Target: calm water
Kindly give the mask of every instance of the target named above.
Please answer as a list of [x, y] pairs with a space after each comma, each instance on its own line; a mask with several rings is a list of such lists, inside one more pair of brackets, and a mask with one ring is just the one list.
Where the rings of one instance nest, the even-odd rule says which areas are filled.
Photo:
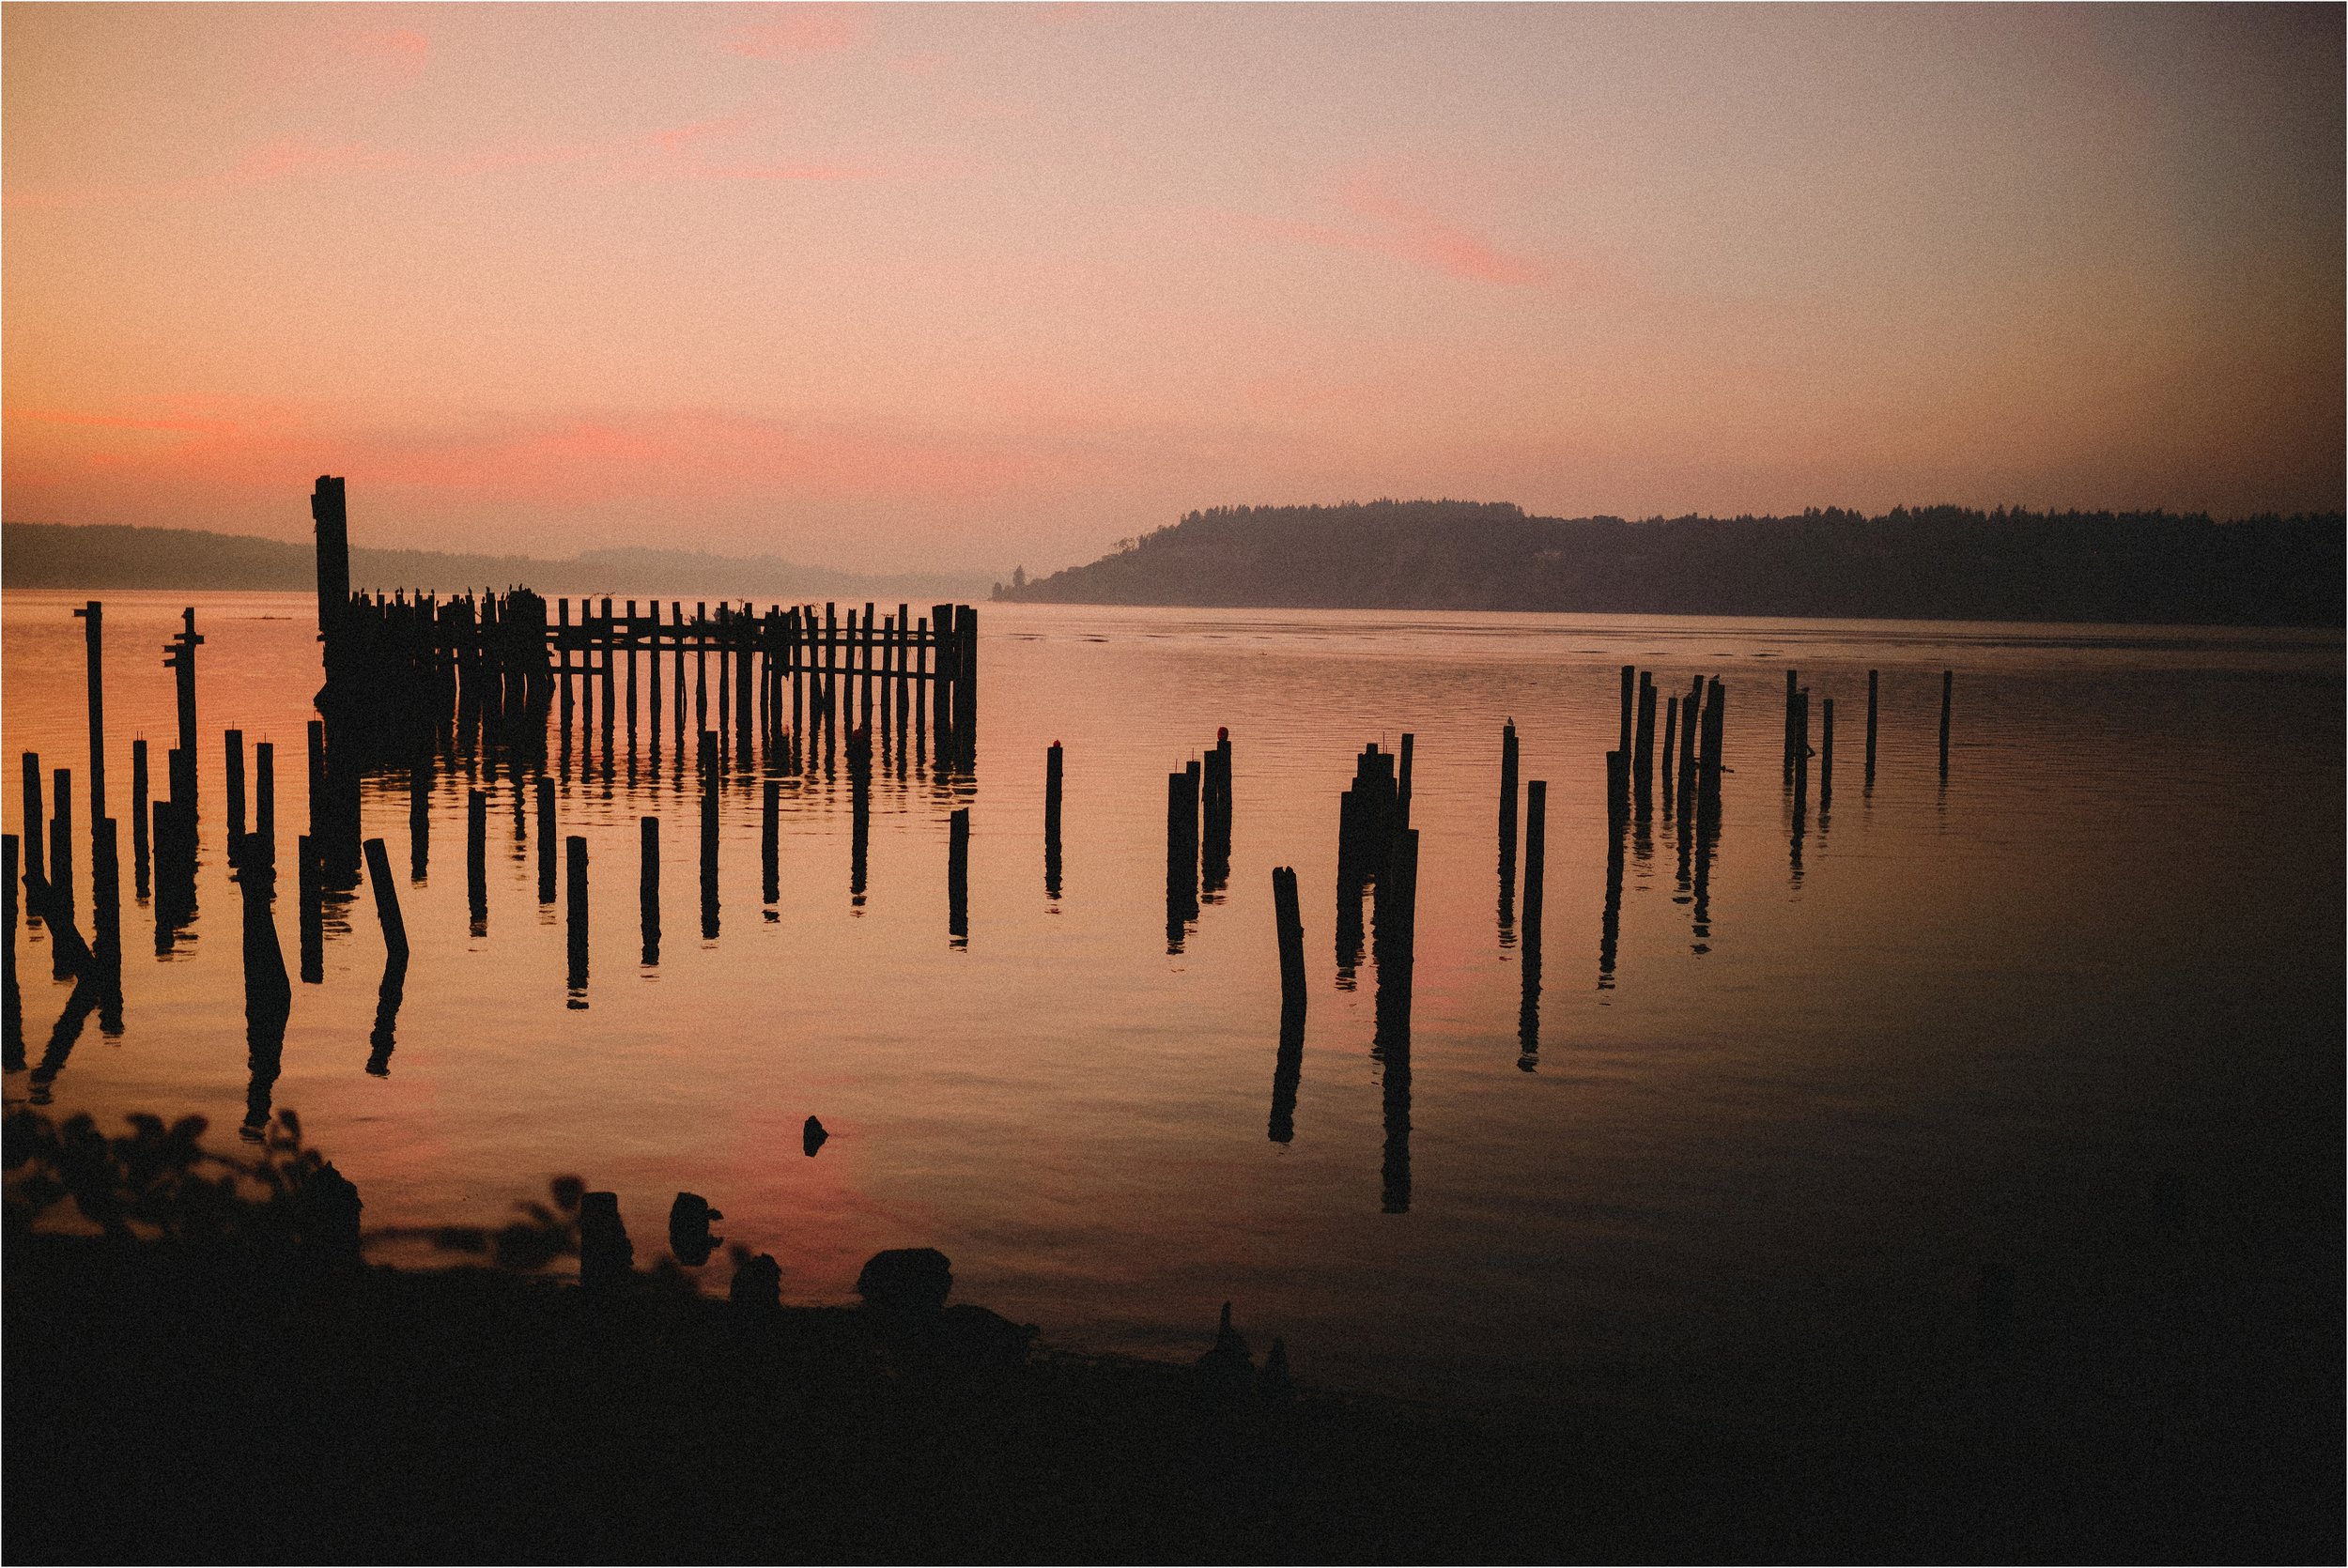
[[[1978, 1269], [1997, 1262], [2057, 1314], [2156, 1177], [2256, 1203], [2316, 1174], [2312, 1209], [2264, 1218], [2272, 1242], [2337, 1241], [2342, 1002], [2342, 659], [2340, 635], [1933, 624], [987, 607], [976, 781], [946, 791], [889, 758], [875, 784], [866, 893], [853, 898], [845, 771], [783, 784], [780, 899], [761, 906], [758, 782], [726, 786], [718, 936], [698, 929], [695, 783], [672, 744], [586, 771], [553, 746], [563, 831], [590, 838], [594, 916], [586, 1007], [568, 1006], [561, 909], [537, 903], [534, 847], [511, 778], [444, 766], [431, 800], [428, 874], [411, 884], [406, 777], [369, 781], [365, 832], [389, 839], [414, 950], [387, 1072], [368, 1072], [383, 951], [365, 893], [331, 915], [322, 984], [298, 984], [275, 1097], [359, 1184], [373, 1225], [489, 1220], [565, 1171], [618, 1191], [642, 1262], [661, 1254], [669, 1198], [687, 1188], [725, 1210], [724, 1235], [780, 1259], [789, 1298], [841, 1301], [872, 1251], [926, 1243], [953, 1257], [959, 1291], [1083, 1348], [1195, 1353], [1226, 1298], [1258, 1343], [1284, 1334], [1302, 1375], [1349, 1386], [1485, 1401], [1625, 1396], [1756, 1411], [1789, 1379], [1928, 1379], [1970, 1352]], [[222, 861], [223, 729], [278, 746], [281, 930], [293, 963], [292, 838], [304, 819], [303, 724], [320, 674], [304, 595], [199, 598], [204, 830], [198, 917], [167, 958], [154, 957], [148, 906], [126, 902], [123, 1028], [87, 1027], [55, 1073], [10, 1072], [8, 1103], [204, 1114], [231, 1139], [248, 1091], [236, 889]], [[1409, 1210], [1388, 1212], [1389, 1102], [1372, 1048], [1375, 965], [1341, 988], [1332, 945], [1337, 802], [1363, 744], [1415, 733], [1414, 822], [1422, 839], [1408, 1126]], [[1602, 780], [1623, 662], [1652, 669], [1667, 693], [1713, 673], [1727, 685], [1725, 811], [1699, 939], [1666, 829], [1626, 861], [1613, 976], [1599, 974], [1607, 857]], [[7, 829], [20, 822], [17, 754], [85, 769], [78, 596], [11, 592], [5, 602]], [[1222, 727], [1235, 743], [1232, 883], [1169, 953], [1163, 884], [1165, 779]], [[1498, 923], [1495, 832], [1500, 728], [1514, 716], [1527, 778], [1549, 781], [1547, 913], [1537, 1052], [1520, 1042], [1520, 951]], [[127, 818], [131, 738], [150, 739], [159, 781], [175, 721], [161, 650], [185, 596], [108, 595], [109, 793]], [[1290, 1142], [1267, 1137], [1280, 996], [1268, 869], [1300, 871], [1312, 993]], [[1784, 667], [1840, 710], [1832, 810], [1812, 804], [1797, 871], [1778, 761]], [[663, 818], [665, 937], [657, 968], [639, 962], [636, 818]], [[67, 993], [37, 930], [19, 933], [29, 1052], [37, 1067]], [[1045, 746], [1067, 750], [1063, 889], [1046, 897], [1041, 826]], [[947, 813], [972, 807], [968, 945], [948, 937]], [[465, 791], [490, 794], [487, 920], [477, 933], [466, 905]], [[1882, 669], [1881, 756], [1872, 792], [1860, 769], [1867, 669]], [[1939, 671], [1957, 671], [1953, 763], [1937, 778]], [[835, 1134], [814, 1160], [799, 1148], [810, 1113]]]

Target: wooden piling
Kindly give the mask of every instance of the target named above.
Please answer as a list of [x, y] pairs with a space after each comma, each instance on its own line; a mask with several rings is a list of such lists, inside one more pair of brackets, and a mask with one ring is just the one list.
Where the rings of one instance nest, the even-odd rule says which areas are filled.
[[1676, 769], [1675, 761], [1677, 726], [1678, 699], [1676, 693], [1666, 698], [1663, 735], [1659, 769], [1663, 814], [1667, 821], [1674, 814]]
[[1302, 1012], [1307, 1005], [1307, 974], [1305, 966], [1300, 899], [1296, 873], [1292, 868], [1279, 867], [1272, 870], [1276, 938], [1281, 969], [1283, 1007]]
[[93, 599], [71, 613], [85, 621], [87, 730], [89, 750], [88, 806], [93, 828], [107, 816], [104, 765], [102, 603]]
[[780, 780], [769, 778], [764, 782], [762, 804], [762, 897], [764, 904], [772, 906], [778, 903], [780, 895], [779, 853], [780, 807]]
[[1412, 798], [1414, 737], [1413, 732], [1403, 732], [1400, 738], [1399, 762], [1397, 787], [1398, 822], [1401, 825], [1408, 826]]
[[1809, 780], [1811, 749], [1809, 743], [1809, 694], [1806, 687], [1797, 691], [1792, 711], [1790, 733], [1792, 747], [1794, 803], [1798, 822], [1806, 805]]
[[1629, 819], [1629, 756], [1620, 750], [1611, 750], [1605, 754], [1605, 781], [1608, 820], [1611, 826], [1618, 826]]
[[1516, 729], [1511, 719], [1503, 726], [1498, 817], [1499, 840], [1504, 859], [1512, 859], [1516, 846], [1518, 830], [1519, 742]]
[[1795, 748], [1795, 712], [1798, 695], [1798, 670], [1788, 667], [1785, 673], [1783, 761], [1784, 782], [1790, 787], [1793, 777]]
[[1627, 760], [1632, 749], [1635, 712], [1636, 665], [1626, 664], [1620, 668], [1619, 724], [1620, 733], [1618, 748]]
[[[273, 742], [259, 742], [255, 746], [255, 781], [254, 831], [251, 837], [260, 853], [273, 866], [275, 857]], [[143, 759], [138, 772], [143, 775]]]
[[182, 610], [183, 629], [167, 648], [166, 664], [174, 670], [178, 736], [179, 763], [172, 780], [173, 801], [188, 809], [191, 830], [198, 793], [195, 761], [197, 752], [196, 673], [195, 648], [207, 640], [195, 632], [195, 611], [192, 606]]
[[965, 946], [967, 938], [967, 867], [970, 826], [968, 807], [961, 807], [950, 812], [948, 881], [950, 911], [950, 937], [954, 946]]
[[535, 782], [537, 872], [537, 895], [540, 905], [552, 905], [556, 897], [557, 855], [555, 787], [552, 778], [541, 776]]
[[0, 950], [6, 967], [0, 970], [0, 1065], [12, 1071], [23, 1064], [21, 991], [17, 972], [17, 945], [20, 901], [20, 840], [17, 835], [0, 836], [0, 903], [5, 905], [5, 948]]
[[1537, 954], [1540, 946], [1545, 875], [1545, 826], [1546, 781], [1531, 780], [1526, 787], [1524, 865], [1522, 873], [1523, 890], [1520, 926], [1523, 949], [1529, 955]]
[[147, 742], [142, 738], [133, 741], [131, 753], [132, 777], [132, 797], [131, 811], [135, 896], [143, 901], [149, 896], [150, 879], [149, 793]]
[[[322, 893], [317, 843], [311, 836], [301, 834], [297, 839], [299, 906], [299, 941], [301, 977], [304, 983], [316, 984], [323, 982], [322, 949], [323, 945]], [[157, 803], [159, 816], [163, 810], [162, 803]], [[162, 902], [159, 884], [158, 904]], [[158, 845], [160, 862], [162, 847]]]
[[1943, 670], [1939, 734], [1939, 763], [1940, 778], [1945, 782], [1949, 767], [1951, 720], [1953, 691], [1953, 670]]
[[567, 983], [576, 1006], [588, 979], [589, 909], [587, 840], [582, 836], [568, 836], [565, 839], [566, 899], [565, 912], [566, 930]]
[[246, 784], [243, 736], [241, 730], [232, 729], [224, 732], [224, 801], [227, 822], [228, 841], [233, 853], [245, 833]]
[[1878, 671], [1871, 669], [1868, 673], [1868, 700], [1865, 737], [1864, 761], [1864, 786], [1871, 788], [1875, 778], [1877, 753]]
[[487, 797], [485, 791], [476, 789], [468, 791], [467, 808], [467, 871], [469, 907], [473, 935], [485, 934], [487, 912], [486, 828]]
[[1060, 896], [1062, 866], [1061, 837], [1063, 778], [1063, 749], [1060, 742], [1055, 741], [1047, 747], [1046, 758], [1043, 823], [1044, 837], [1044, 880], [1047, 898], [1056, 899]]
[[[42, 791], [43, 776], [38, 752], [27, 751], [22, 754], [23, 787], [22, 812], [23, 870], [25, 875], [37, 880], [46, 880], [43, 823], [45, 813]], [[39, 925], [39, 909], [28, 899], [28, 925]]]
[[1819, 776], [1820, 807], [1822, 813], [1831, 808], [1834, 750], [1834, 699], [1827, 697], [1822, 702], [1822, 726]]
[[[51, 887], [51, 907], [59, 913], [57, 917], [70, 922], [74, 918], [75, 899], [72, 829], [71, 773], [69, 769], [53, 770], [53, 789], [47, 875]], [[54, 949], [54, 978], [69, 978], [62, 947]]]
[[660, 884], [659, 820], [655, 814], [640, 817], [640, 915], [641, 951], [641, 961], [647, 966], [657, 966], [661, 930], [660, 910]]
[[1656, 708], [1656, 689], [1649, 674], [1642, 672], [1639, 678], [1631, 764], [1636, 813], [1644, 821], [1651, 813]]
[[378, 837], [364, 840], [363, 851], [377, 914], [388, 955], [396, 961], [406, 961], [409, 949], [396, 891], [392, 876], [385, 841]]

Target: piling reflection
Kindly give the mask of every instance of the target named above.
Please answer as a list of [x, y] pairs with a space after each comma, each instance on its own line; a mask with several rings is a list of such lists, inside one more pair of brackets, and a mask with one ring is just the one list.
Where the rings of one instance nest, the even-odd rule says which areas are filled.
[[[247, 1140], [258, 1140], [269, 1126], [272, 1087], [279, 1074], [285, 1034], [290, 1012], [291, 991], [273, 918], [274, 869], [263, 855], [244, 856], [233, 874], [239, 887], [249, 1078], [246, 1113], [240, 1130]], [[379, 857], [381, 840], [374, 840]]]

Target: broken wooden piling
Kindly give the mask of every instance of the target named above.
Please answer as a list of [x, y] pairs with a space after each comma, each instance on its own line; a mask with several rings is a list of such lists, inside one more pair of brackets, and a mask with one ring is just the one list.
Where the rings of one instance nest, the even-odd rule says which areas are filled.
[[571, 1007], [584, 1007], [583, 993], [588, 981], [589, 962], [589, 918], [588, 850], [586, 838], [574, 835], [565, 838], [566, 902], [565, 909], [567, 974], [566, 982]]
[[1871, 669], [1868, 673], [1868, 699], [1865, 736], [1863, 785], [1871, 790], [1875, 778], [1877, 753], [1878, 671]]
[[1048, 898], [1059, 898], [1061, 861], [1060, 842], [1062, 813], [1063, 768], [1063, 749], [1060, 742], [1055, 741], [1046, 748], [1044, 822], [1045, 889]]
[[1274, 868], [1272, 872], [1277, 949], [1279, 956], [1284, 1010], [1304, 1011], [1307, 1002], [1307, 976], [1303, 942], [1301, 905], [1295, 870], [1290, 867]]
[[403, 963], [409, 956], [409, 948], [395, 886], [393, 881], [385, 840], [379, 838], [365, 839], [363, 847], [378, 923], [388, 955]]
[[660, 898], [659, 820], [655, 814], [640, 817], [640, 887], [641, 962], [648, 967], [658, 964], [661, 929]]
[[555, 785], [551, 778], [542, 776], [535, 782], [537, 879], [537, 895], [540, 905], [551, 905], [556, 899], [557, 853]]
[[955, 808], [950, 815], [948, 885], [950, 911], [950, 937], [954, 947], [967, 946], [967, 869], [970, 823], [968, 807]]
[[85, 621], [86, 702], [89, 762], [87, 785], [89, 818], [93, 827], [107, 817], [104, 766], [102, 603], [93, 599], [71, 613]]
[[1953, 692], [1953, 671], [1944, 669], [1942, 677], [1939, 736], [1939, 770], [1941, 780], [1945, 782], [1949, 768], [1951, 721]]

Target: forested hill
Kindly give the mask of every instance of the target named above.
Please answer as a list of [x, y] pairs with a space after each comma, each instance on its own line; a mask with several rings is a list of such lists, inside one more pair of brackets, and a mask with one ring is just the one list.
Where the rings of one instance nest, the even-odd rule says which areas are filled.
[[1384, 500], [1330, 506], [1217, 508], [1192, 514], [1092, 563], [996, 589], [1000, 600], [1138, 605], [1526, 610], [1876, 618], [2335, 625], [2342, 623], [2343, 520], [2340, 514], [2217, 522], [2204, 515], [1898, 508], [1879, 517], [1832, 509], [1788, 516], [1565, 519], [1532, 516], [1506, 503]]

